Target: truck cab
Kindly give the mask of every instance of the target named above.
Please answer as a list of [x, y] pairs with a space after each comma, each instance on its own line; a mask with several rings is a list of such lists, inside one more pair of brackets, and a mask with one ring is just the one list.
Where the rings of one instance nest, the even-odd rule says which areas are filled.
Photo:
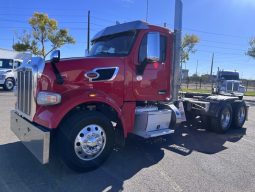
[[221, 95], [234, 96], [239, 97], [241, 100], [243, 97], [245, 92], [245, 88], [239, 78], [239, 72], [235, 71], [230, 71], [222, 70], [217, 72], [216, 89], [216, 93]]
[[16, 83], [17, 76], [16, 71], [15, 73], [16, 68], [20, 67], [23, 61], [19, 59], [12, 59], [0, 58], [0, 87], [1, 85], [4, 89], [5, 90], [9, 91], [13, 90], [14, 87]]

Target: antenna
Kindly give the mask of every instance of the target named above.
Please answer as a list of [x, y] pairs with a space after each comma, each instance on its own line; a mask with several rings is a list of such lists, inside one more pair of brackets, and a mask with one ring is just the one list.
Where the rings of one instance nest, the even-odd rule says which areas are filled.
[[147, 0], [147, 4], [146, 15], [146, 23], [148, 20], [148, 14], [149, 4], [149, 0]]

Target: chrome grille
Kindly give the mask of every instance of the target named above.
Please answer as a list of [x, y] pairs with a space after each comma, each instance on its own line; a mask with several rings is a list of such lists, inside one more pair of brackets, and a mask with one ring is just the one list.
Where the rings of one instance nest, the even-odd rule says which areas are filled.
[[230, 92], [235, 92], [239, 91], [239, 83], [235, 82], [228, 82], [227, 85], [227, 91]]
[[32, 71], [28, 69], [24, 70], [21, 70], [17, 72], [17, 84], [18, 88], [17, 92], [18, 97], [17, 106], [20, 111], [28, 115], [31, 115], [32, 94]]
[[233, 91], [239, 91], [239, 83], [234, 83], [233, 87]]

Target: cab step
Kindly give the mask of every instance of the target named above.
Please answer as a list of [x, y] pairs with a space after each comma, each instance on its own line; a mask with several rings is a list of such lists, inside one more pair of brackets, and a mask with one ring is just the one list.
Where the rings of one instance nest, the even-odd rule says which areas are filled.
[[165, 129], [161, 129], [153, 131], [134, 131], [133, 134], [140, 136], [147, 139], [147, 138], [151, 138], [161, 136], [170, 134], [174, 133], [174, 130], [172, 130], [167, 128]]

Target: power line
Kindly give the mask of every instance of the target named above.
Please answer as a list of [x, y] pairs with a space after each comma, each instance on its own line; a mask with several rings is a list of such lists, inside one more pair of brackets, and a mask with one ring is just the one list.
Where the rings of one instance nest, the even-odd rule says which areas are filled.
[[234, 35], [230, 34], [228, 34], [218, 33], [205, 31], [191, 28], [184, 28], [186, 27], [182, 28], [185, 29], [189, 31], [193, 31], [207, 34], [219, 36], [226, 36], [235, 38], [239, 38], [244, 39], [242, 38], [246, 38], [248, 37]]
[[198, 44], [197, 46], [209, 47], [221, 49], [235, 50], [238, 51], [246, 51], [248, 50], [236, 49], [224, 47], [214, 46], [208, 45], [204, 45]]

